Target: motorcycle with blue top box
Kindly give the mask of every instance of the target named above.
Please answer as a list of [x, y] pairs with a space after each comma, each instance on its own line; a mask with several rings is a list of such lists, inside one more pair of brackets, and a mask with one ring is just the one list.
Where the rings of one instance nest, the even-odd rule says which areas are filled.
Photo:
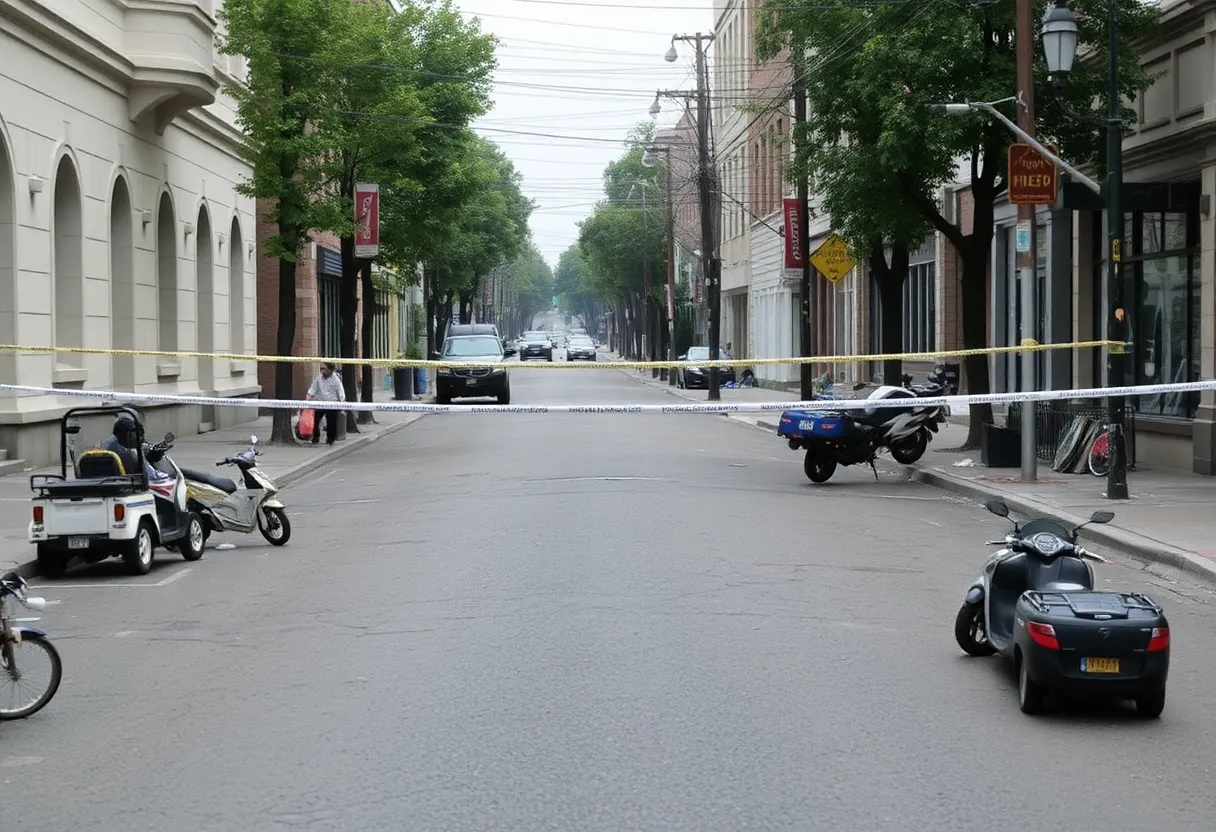
[[[787, 439], [789, 447], [794, 450], [805, 449], [804, 472], [813, 483], [823, 483], [831, 478], [838, 465], [869, 464], [877, 481], [876, 459], [879, 452], [887, 450], [898, 463], [912, 465], [923, 455], [932, 436], [945, 421], [945, 407], [882, 406], [883, 402], [950, 395], [950, 389], [945, 383], [931, 377], [928, 384], [913, 386], [905, 375], [905, 386], [880, 386], [865, 399], [874, 404], [858, 410], [789, 410], [781, 414], [776, 434]], [[816, 400], [831, 400], [836, 397], [829, 394]]]
[[[1083, 525], [1108, 523], [1115, 517], [1112, 511], [1096, 511], [1087, 523], [1072, 529], [1045, 517], [1031, 520], [1001, 540], [988, 542], [1003, 547], [987, 559], [982, 576], [970, 586], [955, 621], [956, 642], [970, 656], [1000, 655], [1013, 660], [1018, 678], [1019, 704], [1024, 714], [1042, 713], [1047, 694], [1054, 692], [1133, 700], [1141, 717], [1158, 718], [1164, 707], [1170, 655], [1170, 627], [1161, 607], [1141, 593], [1094, 590], [1094, 572], [1088, 561], [1109, 562], [1079, 545], [1076, 538]], [[988, 512], [1008, 518], [1010, 511], [1002, 499], [986, 503]]]

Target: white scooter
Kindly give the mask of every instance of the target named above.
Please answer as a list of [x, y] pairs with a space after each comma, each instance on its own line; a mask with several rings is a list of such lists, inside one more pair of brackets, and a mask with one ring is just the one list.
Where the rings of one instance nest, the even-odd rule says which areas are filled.
[[192, 511], [197, 511], [203, 518], [208, 538], [211, 532], [230, 532], [251, 533], [256, 527], [268, 542], [278, 547], [289, 542], [291, 527], [283, 505], [275, 496], [279, 490], [278, 486], [258, 468], [256, 462], [258, 439], [252, 435], [250, 448], [242, 453], [217, 461], [216, 466], [236, 465], [241, 472], [244, 488], [240, 488], [233, 480], [195, 469], [180, 469], [187, 480], [187, 499]]

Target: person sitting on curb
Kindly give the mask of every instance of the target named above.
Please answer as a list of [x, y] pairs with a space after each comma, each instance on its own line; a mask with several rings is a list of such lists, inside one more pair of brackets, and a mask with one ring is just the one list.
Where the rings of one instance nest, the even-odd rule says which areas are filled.
[[[335, 364], [326, 361], [321, 367], [319, 374], [315, 377], [306, 395], [307, 400], [346, 402], [342, 378], [335, 370]], [[311, 443], [317, 446], [320, 436], [320, 421], [324, 418], [326, 426], [326, 444], [333, 446], [337, 432], [337, 420], [342, 411], [334, 409], [320, 409], [316, 412]]]

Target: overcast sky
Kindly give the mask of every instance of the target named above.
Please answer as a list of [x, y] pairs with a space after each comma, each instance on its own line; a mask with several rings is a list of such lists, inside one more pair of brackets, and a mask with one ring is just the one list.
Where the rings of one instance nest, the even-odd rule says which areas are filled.
[[[670, 64], [663, 59], [673, 35], [709, 31], [713, 23], [713, 0], [457, 0], [462, 12], [481, 19], [483, 30], [500, 39], [493, 110], [475, 124], [480, 133], [498, 144], [522, 174], [524, 191], [537, 205], [530, 224], [535, 243], [551, 265], [577, 238], [579, 221], [587, 217], [602, 194], [601, 179], [605, 166], [624, 151], [623, 139], [635, 124], [646, 120], [657, 89], [692, 89], [694, 49], [687, 43], [677, 44], [680, 60]], [[676, 102], [667, 100], [657, 122], [662, 126], [674, 123], [679, 115]]]

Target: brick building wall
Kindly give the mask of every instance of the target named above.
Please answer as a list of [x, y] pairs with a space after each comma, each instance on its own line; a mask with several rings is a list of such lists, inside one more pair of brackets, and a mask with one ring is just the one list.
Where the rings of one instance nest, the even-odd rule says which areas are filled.
[[[295, 337], [291, 354], [297, 356], [317, 356], [319, 352], [319, 294], [314, 243], [336, 251], [340, 250], [340, 240], [331, 232], [314, 231], [300, 253], [296, 267]], [[279, 260], [265, 256], [265, 241], [277, 231], [272, 224], [266, 221], [267, 203], [259, 200], [257, 207], [257, 352], [261, 355], [276, 355], [280, 315], [279, 305]], [[310, 363], [296, 363], [293, 368], [293, 398], [302, 399], [318, 369]], [[261, 398], [275, 398], [275, 362], [258, 362], [258, 379], [262, 389]], [[356, 354], [361, 356], [361, 302], [356, 315]]]
[[757, 64], [753, 48], [749, 78], [749, 98], [753, 104], [764, 109], [750, 116], [748, 135], [749, 192], [747, 202], [754, 217], [765, 218], [780, 212], [787, 187], [783, 177], [783, 169], [790, 150], [790, 86], [793, 78], [786, 50], [764, 64]]

